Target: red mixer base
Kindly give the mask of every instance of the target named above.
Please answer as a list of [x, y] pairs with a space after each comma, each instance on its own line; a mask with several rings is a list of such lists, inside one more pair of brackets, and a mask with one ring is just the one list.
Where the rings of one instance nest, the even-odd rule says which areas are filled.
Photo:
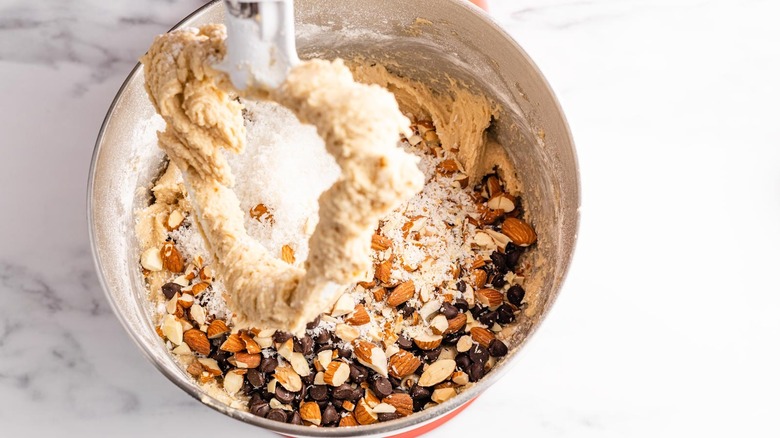
[[432, 422], [413, 430], [399, 434], [386, 437], [388, 438], [413, 438], [418, 437], [437, 428], [452, 419], [477, 399], [475, 397], [456, 409]]

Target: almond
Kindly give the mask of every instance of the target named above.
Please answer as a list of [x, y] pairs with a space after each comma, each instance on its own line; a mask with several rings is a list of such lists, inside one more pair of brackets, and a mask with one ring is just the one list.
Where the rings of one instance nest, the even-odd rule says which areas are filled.
[[168, 216], [165, 224], [166, 228], [170, 231], [174, 231], [180, 227], [184, 220], [184, 215], [178, 210], [173, 210]]
[[386, 237], [382, 236], [378, 234], [374, 234], [372, 237], [371, 248], [376, 251], [383, 251], [391, 248], [392, 244], [392, 240]]
[[467, 321], [466, 315], [460, 312], [458, 315], [448, 320], [448, 326], [444, 333], [446, 335], [458, 332], [464, 327]]
[[454, 387], [448, 387], [443, 388], [435, 389], [431, 397], [431, 400], [436, 403], [442, 403], [448, 400], [458, 394]]
[[527, 223], [519, 219], [510, 217], [506, 219], [502, 225], [502, 233], [511, 239], [512, 242], [520, 246], [528, 246], [536, 242], [537, 236], [533, 228]]
[[163, 319], [161, 327], [161, 330], [167, 339], [175, 345], [180, 345], [183, 341], [183, 326], [177, 319], [174, 315], [166, 315]]
[[319, 405], [315, 402], [311, 401], [309, 402], [305, 402], [300, 405], [299, 412], [301, 419], [312, 424], [319, 426], [321, 423], [321, 413]]
[[224, 321], [217, 319], [216, 318], [209, 326], [207, 330], [207, 335], [209, 339], [214, 339], [219, 337], [225, 334], [231, 332]]
[[347, 323], [354, 326], [360, 326], [366, 324], [370, 322], [370, 317], [364, 306], [361, 304], [356, 306], [354, 311], [352, 315], [346, 320]]
[[227, 393], [231, 395], [235, 395], [243, 387], [244, 377], [242, 373], [239, 373], [239, 370], [232, 370], [227, 372], [223, 379], [223, 387]]
[[455, 371], [452, 376], [452, 381], [456, 384], [461, 386], [465, 385], [469, 383], [469, 375], [462, 371]]
[[391, 280], [392, 262], [391, 258], [377, 265], [375, 272], [375, 276], [381, 283], [388, 284]]
[[346, 427], [357, 426], [358, 424], [357, 420], [356, 420], [354, 414], [350, 413], [340, 418], [338, 426], [341, 427]]
[[443, 334], [447, 330], [449, 326], [448, 321], [444, 314], [439, 314], [433, 318], [430, 322], [430, 327], [434, 334], [439, 335]]
[[378, 419], [378, 417], [368, 405], [365, 399], [361, 398], [358, 403], [356, 407], [354, 412], [357, 422], [362, 425], [367, 425], [375, 423]]
[[512, 212], [515, 207], [514, 200], [509, 197], [509, 195], [503, 194], [491, 198], [486, 204], [489, 209], [494, 210], [500, 210], [506, 213]]
[[222, 344], [219, 349], [231, 353], [236, 353], [242, 351], [246, 348], [245, 343], [241, 340], [237, 334], [231, 334]]
[[466, 352], [472, 347], [473, 343], [473, 339], [469, 336], [461, 336], [458, 341], [456, 345], [456, 348], [457, 352], [461, 353]]
[[477, 343], [484, 348], [488, 348], [491, 342], [495, 339], [495, 335], [489, 330], [484, 328], [475, 326], [471, 328], [470, 334], [473, 341]]
[[456, 369], [456, 361], [449, 359], [442, 359], [433, 363], [427, 367], [419, 379], [417, 385], [425, 387], [431, 387], [448, 379]]
[[250, 215], [253, 219], [260, 220], [264, 215], [268, 214], [269, 219], [273, 220], [273, 216], [269, 212], [268, 208], [262, 203], [257, 205], [250, 210]]
[[295, 259], [294, 252], [293, 248], [288, 245], [283, 245], [281, 249], [281, 259], [285, 262], [289, 264], [293, 264], [295, 263]]
[[188, 374], [189, 374], [193, 377], [200, 377], [201, 375], [204, 371], [204, 369], [200, 362], [196, 360], [194, 360], [188, 365], [187, 370]]
[[404, 303], [413, 297], [415, 292], [415, 286], [413, 281], [409, 280], [401, 284], [395, 288], [387, 299], [387, 305], [391, 307], [396, 307]]
[[192, 294], [196, 296], [208, 289], [209, 285], [209, 283], [205, 282], [199, 282], [201, 283], [194, 284], [191, 289]]
[[345, 342], [351, 342], [359, 337], [360, 333], [358, 329], [354, 327], [347, 324], [337, 324], [335, 328], [334, 332], [339, 338]]
[[242, 342], [243, 342], [248, 353], [253, 354], [257, 354], [261, 352], [261, 349], [257, 343], [252, 337], [251, 335], [246, 332], [242, 331], [239, 335]]
[[358, 340], [353, 341], [354, 353], [359, 362], [375, 371], [384, 377], [388, 377], [388, 361], [384, 352], [380, 347], [370, 342]]
[[407, 376], [413, 374], [419, 368], [422, 363], [414, 354], [405, 350], [400, 350], [389, 358], [388, 373], [395, 378], [402, 379]]
[[350, 367], [346, 363], [339, 361], [332, 361], [327, 367], [324, 373], [324, 382], [329, 385], [336, 387], [341, 385], [346, 382], [350, 374]]
[[425, 350], [432, 350], [438, 347], [441, 343], [443, 338], [440, 335], [422, 334], [413, 339], [415, 343], [420, 349]]
[[386, 397], [381, 401], [384, 403], [393, 406], [398, 414], [404, 417], [413, 414], [413, 401], [410, 395], [403, 393], [395, 393]]
[[380, 302], [385, 299], [386, 295], [387, 292], [385, 288], [379, 288], [371, 292], [375, 301]]
[[335, 304], [331, 312], [331, 316], [336, 317], [346, 315], [350, 313], [354, 310], [355, 306], [354, 300], [350, 294], [345, 293], [341, 295]]
[[287, 390], [291, 392], [297, 392], [301, 390], [303, 385], [301, 378], [298, 373], [297, 374], [293, 368], [286, 366], [280, 366], [275, 369], [274, 376], [278, 382], [280, 384]]
[[184, 309], [188, 309], [192, 307], [194, 303], [194, 298], [192, 295], [188, 294], [184, 293], [186, 294], [181, 295], [178, 300], [178, 304], [182, 306]]
[[181, 255], [172, 242], [165, 242], [160, 251], [161, 256], [164, 269], [174, 273], [184, 272], [185, 267]]
[[211, 345], [205, 333], [197, 329], [190, 329], [183, 333], [183, 341], [194, 351], [202, 355], [207, 356], [211, 353]]
[[261, 357], [259, 354], [252, 354], [241, 352], [234, 354], [235, 361], [238, 368], [245, 368], [249, 369], [256, 368], [260, 365]]
[[502, 304], [504, 300], [504, 295], [499, 291], [495, 289], [489, 288], [483, 288], [485, 289], [480, 289], [475, 292], [475, 298], [483, 305], [490, 308], [490, 310], [494, 310]]
[[222, 375], [222, 372], [216, 360], [209, 358], [198, 358], [197, 360], [202, 367], [204, 371], [212, 375], [217, 376]]
[[487, 281], [487, 273], [485, 270], [481, 269], [476, 269], [473, 274], [474, 278], [474, 283], [476, 288], [483, 288]]
[[355, 406], [352, 402], [348, 400], [344, 400], [342, 403], [342, 407], [344, 410], [352, 412], [354, 410]]
[[439, 174], [446, 175], [451, 175], [458, 171], [459, 167], [457, 161], [453, 159], [444, 160], [437, 165], [436, 169]]
[[152, 247], [143, 252], [140, 259], [140, 263], [144, 269], [149, 271], [156, 272], [163, 270], [163, 263], [162, 258], [160, 252], [157, 248]]
[[302, 377], [306, 377], [310, 375], [311, 371], [308, 361], [302, 353], [293, 352], [290, 360], [290, 364], [296, 372], [298, 374]]
[[500, 181], [497, 176], [491, 175], [487, 180], [485, 184], [488, 194], [488, 196], [492, 198], [497, 196], [503, 193], [503, 189], [501, 185]]

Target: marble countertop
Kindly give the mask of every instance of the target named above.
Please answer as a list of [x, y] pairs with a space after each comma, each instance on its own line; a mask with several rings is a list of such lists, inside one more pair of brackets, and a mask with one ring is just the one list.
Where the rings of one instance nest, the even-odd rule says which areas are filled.
[[[526, 436], [589, 436], [642, 437], [700, 435], [779, 436], [780, 398], [780, 262], [780, 85], [780, 4], [773, 0], [525, 0], [490, 0], [493, 15], [532, 56], [555, 89], [570, 122], [579, 153], [583, 187], [581, 232], [575, 260], [558, 303], [511, 372], [461, 415], [429, 436], [506, 435], [510, 427]], [[114, 93], [153, 38], [200, 5], [202, 1], [3, 0], [0, 4], [0, 292], [0, 419], [3, 436], [226, 436], [273, 436], [207, 409], [167, 381], [143, 357], [123, 331], [100, 290], [89, 253], [85, 208], [87, 172], [95, 138]]]

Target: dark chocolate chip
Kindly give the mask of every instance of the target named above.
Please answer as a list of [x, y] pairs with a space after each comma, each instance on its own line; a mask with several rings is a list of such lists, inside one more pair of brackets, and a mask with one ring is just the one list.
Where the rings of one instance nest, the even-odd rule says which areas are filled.
[[410, 317], [416, 310], [416, 308], [410, 304], [409, 303], [405, 303], [399, 306], [398, 307], [398, 308], [401, 314], [406, 318]]
[[[390, 375], [388, 378], [394, 388], [397, 388], [401, 386], [401, 379], [399, 379]], [[394, 390], [394, 392], [397, 392], [397, 390]]]
[[479, 362], [474, 362], [469, 368], [467, 372], [472, 382], [475, 382], [481, 379], [484, 375], [484, 365]]
[[456, 285], [457, 290], [461, 292], [465, 292], [466, 290], [466, 284], [465, 282], [461, 280]]
[[520, 256], [523, 254], [524, 250], [520, 247], [511, 242], [507, 244], [505, 249], [506, 261], [508, 267], [511, 270], [515, 269], [519, 260]]
[[331, 400], [331, 402], [336, 409], [339, 410], [343, 410], [343, 400], [339, 400], [334, 398], [334, 399]]
[[513, 309], [507, 304], [502, 304], [497, 310], [497, 315], [498, 315], [497, 319], [499, 323], [504, 324], [508, 324], [514, 321], [515, 317]]
[[285, 411], [281, 409], [272, 409], [268, 414], [266, 418], [270, 420], [281, 422], [286, 422], [287, 420], [287, 415]]
[[508, 353], [508, 349], [505, 343], [498, 339], [494, 339], [491, 343], [488, 350], [491, 356], [498, 357], [503, 357]]
[[277, 359], [272, 357], [265, 357], [261, 360], [260, 367], [261, 372], [270, 373], [274, 372], [278, 365]]
[[344, 347], [338, 348], [338, 352], [339, 356], [343, 358], [347, 358], [351, 357], [352, 351], [352, 349], [345, 346]]
[[469, 308], [468, 302], [465, 299], [459, 298], [454, 301], [454, 306], [462, 312], [466, 312]]
[[290, 417], [289, 422], [290, 424], [299, 425], [303, 425], [302, 420], [300, 415], [298, 411], [294, 411]]
[[278, 330], [273, 334], [272, 338], [275, 343], [281, 343], [279, 344], [285, 343], [285, 342], [293, 337], [290, 333]]
[[460, 353], [456, 356], [455, 360], [456, 364], [461, 370], [466, 371], [470, 366], [472, 362], [470, 358], [469, 357], [468, 353], [464, 352], [465, 353]]
[[317, 336], [316, 338], [316, 342], [321, 345], [327, 344], [331, 342], [332, 337], [331, 332], [330, 332], [326, 330], [322, 330]]
[[487, 326], [490, 327], [497, 321], [498, 317], [498, 313], [495, 311], [490, 311], [483, 313], [479, 316], [478, 320]]
[[501, 274], [502, 277], [508, 271], [507, 261], [505, 255], [495, 250], [490, 256], [491, 260], [496, 268], [497, 273]]
[[509, 288], [506, 295], [509, 302], [514, 305], [519, 307], [522, 303], [525, 296], [525, 292], [523, 288], [519, 285], [514, 285]]
[[325, 385], [314, 385], [309, 388], [309, 396], [312, 400], [317, 401], [324, 401], [328, 399], [328, 387]]
[[400, 413], [399, 415], [396, 411], [391, 413], [380, 413], [377, 415], [378, 419], [379, 422], [383, 422], [395, 420], [395, 419], [400, 418]]
[[281, 384], [277, 384], [275, 390], [275, 395], [278, 400], [284, 404], [288, 404], [292, 402], [295, 398], [295, 393], [289, 391], [284, 388]]
[[484, 364], [489, 358], [489, 352], [485, 348], [481, 347], [478, 343], [474, 343], [469, 351], [469, 357], [472, 362]]
[[314, 373], [311, 373], [307, 376], [305, 376], [301, 377], [301, 379], [304, 384], [308, 386], [313, 384], [314, 383], [315, 375]]
[[350, 380], [354, 383], [361, 383], [365, 381], [368, 377], [368, 372], [366, 368], [360, 365], [354, 363], [350, 365]]
[[374, 392], [380, 399], [389, 396], [392, 392], [393, 386], [391, 382], [387, 378], [376, 375], [371, 384], [371, 388]]
[[335, 423], [340, 417], [335, 407], [330, 403], [322, 412], [321, 416], [322, 424], [327, 425], [331, 425]]
[[333, 389], [332, 394], [334, 399], [341, 400], [352, 400], [359, 397], [360, 393], [350, 385], [345, 383]]
[[313, 346], [314, 342], [310, 335], [305, 335], [301, 338], [295, 338], [294, 345], [294, 351], [300, 353], [304, 355], [310, 355], [313, 351]]
[[269, 404], [264, 400], [258, 394], [254, 394], [250, 399], [248, 403], [248, 407], [250, 412], [255, 415], [262, 417], [266, 417], [271, 410]]
[[266, 375], [258, 370], [256, 369], [249, 369], [246, 374], [246, 380], [255, 388], [263, 387], [266, 383]]
[[306, 327], [307, 330], [312, 330], [318, 326], [320, 322], [321, 318], [322, 317], [318, 315], [315, 319], [307, 324]]
[[441, 308], [441, 312], [448, 320], [456, 317], [461, 312], [459, 312], [457, 307], [450, 303], [444, 302], [446, 303], [443, 303]]
[[404, 336], [400, 336], [397, 341], [399, 347], [405, 350], [409, 350], [413, 348], [414, 344], [412, 340]]
[[503, 274], [496, 274], [492, 280], [491, 283], [493, 287], [499, 289], [502, 288], [506, 283], [506, 281]]
[[426, 361], [430, 363], [436, 361], [438, 358], [442, 350], [441, 346], [438, 347], [432, 350], [421, 350], [420, 355]]
[[422, 401], [428, 400], [431, 396], [431, 391], [424, 387], [415, 384], [411, 389], [409, 393], [413, 400], [417, 400]]
[[172, 283], [167, 283], [162, 286], [162, 292], [168, 300], [172, 299], [175, 294], [181, 292], [182, 286], [178, 284], [170, 282]]

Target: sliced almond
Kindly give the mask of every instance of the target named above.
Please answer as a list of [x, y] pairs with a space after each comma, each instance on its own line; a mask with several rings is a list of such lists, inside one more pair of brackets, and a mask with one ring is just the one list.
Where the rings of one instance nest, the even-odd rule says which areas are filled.
[[356, 306], [354, 311], [350, 317], [345, 321], [349, 324], [355, 326], [360, 326], [369, 323], [371, 319], [368, 313], [363, 305], [360, 304]]
[[228, 394], [233, 395], [237, 394], [241, 389], [243, 385], [244, 379], [244, 375], [237, 372], [237, 370], [231, 370], [224, 375], [223, 382], [223, 387]]
[[497, 176], [491, 175], [487, 180], [485, 184], [489, 198], [493, 198], [503, 193], [503, 189], [501, 185], [500, 181]]
[[291, 365], [297, 374], [298, 374], [302, 377], [306, 377], [311, 374], [311, 370], [309, 366], [308, 362], [305, 357], [302, 353], [294, 352], [290, 360]]
[[476, 291], [475, 294], [475, 299], [483, 305], [490, 308], [492, 310], [494, 310], [500, 306], [504, 301], [504, 297], [503, 293], [495, 289], [489, 288], [484, 288]]
[[384, 351], [379, 346], [366, 341], [356, 340], [353, 341], [354, 353], [359, 362], [375, 371], [386, 378], [388, 374], [388, 361]]
[[500, 210], [506, 213], [512, 212], [515, 209], [514, 200], [510, 198], [506, 194], [502, 194], [489, 199], [486, 205], [489, 209], [494, 210]]
[[326, 384], [336, 387], [341, 385], [346, 382], [350, 374], [350, 367], [346, 363], [339, 361], [332, 361], [327, 367], [323, 377]]
[[528, 246], [536, 242], [537, 236], [533, 228], [527, 223], [519, 219], [510, 217], [506, 219], [502, 225], [502, 233], [511, 239], [512, 242], [520, 246]]
[[454, 371], [456, 367], [455, 361], [450, 359], [442, 359], [444, 360], [439, 360], [427, 367], [421, 376], [417, 384], [424, 387], [431, 387], [448, 379]]
[[465, 385], [469, 383], [469, 375], [462, 371], [455, 371], [452, 376], [451, 380], [456, 384], [461, 386]]
[[196, 296], [203, 292], [209, 288], [210, 284], [206, 282], [201, 282], [193, 285], [192, 286], [191, 290], [192, 294]]
[[168, 216], [166, 223], [166, 227], [169, 231], [173, 231], [179, 228], [183, 222], [185, 218], [181, 211], [177, 210], [173, 210]]
[[394, 407], [396, 412], [403, 417], [407, 416], [412, 414], [414, 410], [413, 405], [413, 401], [410, 395], [405, 393], [394, 393], [382, 399], [382, 403], [390, 405]]
[[295, 258], [294, 251], [292, 247], [288, 245], [283, 245], [281, 249], [281, 259], [285, 262], [289, 264], [294, 264], [295, 262]]
[[222, 344], [219, 349], [227, 352], [236, 353], [245, 350], [245, 343], [241, 340], [237, 334], [231, 334]]
[[347, 324], [337, 324], [335, 328], [334, 333], [341, 339], [345, 342], [351, 342], [359, 337], [360, 333], [358, 329], [354, 327]]
[[261, 352], [261, 348], [249, 333], [242, 331], [239, 335], [240, 339], [244, 344], [247, 352], [251, 354], [256, 354]]
[[466, 352], [471, 348], [473, 344], [473, 339], [469, 336], [461, 336], [458, 341], [456, 345], [456, 350], [461, 353]]
[[407, 376], [413, 374], [419, 368], [422, 363], [414, 354], [405, 350], [400, 350], [390, 357], [388, 365], [388, 373], [395, 378], [402, 379]]
[[216, 360], [209, 358], [198, 358], [197, 360], [200, 364], [204, 371], [212, 375], [217, 376], [222, 375], [222, 372]]
[[199, 327], [205, 325], [206, 317], [206, 311], [202, 306], [198, 304], [194, 304], [190, 309], [190, 315], [194, 321], [198, 323]]
[[377, 265], [375, 272], [375, 276], [377, 280], [384, 284], [388, 284], [391, 280], [392, 265], [392, 261], [393, 260], [389, 259]]
[[357, 420], [355, 418], [354, 414], [350, 412], [350, 413], [342, 417], [341, 418], [339, 422], [338, 427], [348, 427], [357, 426], [358, 424]]
[[323, 369], [326, 369], [330, 364], [332, 360], [332, 350], [322, 350], [317, 354], [317, 358]]
[[445, 335], [449, 334], [456, 333], [462, 329], [465, 325], [467, 321], [466, 314], [460, 313], [447, 321], [448, 325], [444, 333]]
[[441, 343], [443, 338], [439, 335], [426, 334], [422, 334], [414, 338], [414, 342], [420, 349], [425, 350], [432, 350], [438, 347]]
[[178, 304], [182, 306], [183, 308], [188, 309], [193, 306], [194, 302], [194, 298], [192, 295], [188, 294], [184, 293], [186, 294], [181, 295], [179, 299], [178, 300]]
[[299, 412], [302, 420], [315, 425], [319, 426], [321, 423], [321, 413], [319, 405], [315, 402], [311, 401], [312, 402], [305, 402], [300, 405]]
[[274, 376], [281, 385], [287, 390], [291, 392], [297, 392], [301, 390], [303, 384], [300, 376], [293, 368], [286, 366], [280, 366], [275, 369]]
[[458, 393], [455, 389], [451, 387], [447, 387], [443, 388], [435, 389], [431, 397], [431, 400], [436, 403], [442, 403], [454, 397]]
[[174, 315], [165, 315], [162, 322], [161, 329], [166, 338], [170, 341], [175, 345], [180, 345], [183, 341], [183, 332], [184, 332], [182, 324], [180, 323]]
[[207, 331], [207, 335], [209, 339], [215, 339], [225, 334], [230, 332], [230, 330], [225, 322], [216, 318], [209, 326]]
[[488, 348], [491, 342], [495, 339], [495, 335], [491, 331], [484, 328], [475, 326], [471, 328], [470, 334], [473, 341], [477, 343], [484, 348]]
[[378, 234], [374, 234], [372, 237], [372, 242], [371, 246], [372, 250], [379, 251], [383, 251], [388, 249], [392, 247], [392, 240], [386, 237], [382, 236]]
[[239, 368], [251, 369], [256, 368], [260, 365], [261, 359], [260, 354], [251, 354], [243, 352], [238, 352], [240, 353], [235, 353], [234, 357], [236, 362], [236, 366]]
[[172, 242], [165, 242], [160, 251], [160, 255], [162, 259], [163, 269], [167, 270], [173, 273], [177, 273], [184, 272], [185, 267], [181, 255]]
[[430, 322], [430, 327], [434, 334], [439, 335], [443, 334], [449, 326], [448, 320], [443, 314], [439, 314], [433, 318]]
[[190, 329], [183, 333], [183, 341], [194, 351], [202, 355], [207, 356], [211, 353], [211, 345], [205, 333], [197, 329]]
[[387, 299], [387, 305], [391, 307], [396, 307], [404, 303], [413, 297], [415, 292], [415, 286], [414, 281], [410, 280], [405, 282], [394, 288], [390, 295]]
[[378, 418], [377, 414], [369, 407], [365, 399], [361, 398], [358, 402], [355, 409], [354, 414], [356, 419], [359, 424], [364, 425], [372, 424], [377, 422]]
[[346, 315], [350, 313], [354, 310], [355, 306], [354, 300], [350, 294], [345, 294], [341, 295], [334, 306], [331, 312], [331, 316], [336, 317]]
[[142, 267], [148, 271], [157, 272], [163, 270], [163, 263], [160, 251], [156, 248], [152, 247], [144, 251], [141, 256], [140, 262]]
[[392, 405], [387, 403], [382, 402], [373, 407], [372, 408], [373, 411], [378, 414], [383, 413], [394, 413], [396, 412], [396, 408]]

